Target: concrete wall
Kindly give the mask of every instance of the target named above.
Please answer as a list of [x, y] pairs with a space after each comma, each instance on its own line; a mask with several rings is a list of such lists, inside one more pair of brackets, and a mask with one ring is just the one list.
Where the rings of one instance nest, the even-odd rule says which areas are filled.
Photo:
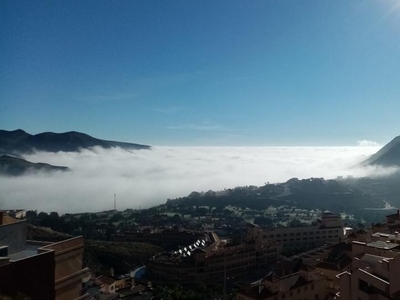
[[26, 221], [18, 221], [18, 222], [10, 224], [0, 226], [0, 246], [8, 246], [8, 255], [23, 250], [26, 246], [26, 240], [27, 228]]
[[54, 277], [54, 271], [55, 267], [54, 260], [54, 252], [47, 252], [39, 255], [15, 261], [6, 265], [0, 266], [0, 293], [12, 295], [18, 292], [25, 294], [32, 300], [55, 300]]

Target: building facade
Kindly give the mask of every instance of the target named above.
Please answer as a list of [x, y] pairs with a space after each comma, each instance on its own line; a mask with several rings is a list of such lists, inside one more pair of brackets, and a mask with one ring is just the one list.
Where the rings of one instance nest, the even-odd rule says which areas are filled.
[[344, 237], [344, 232], [341, 217], [329, 212], [324, 212], [315, 226], [272, 228], [261, 228], [253, 224], [248, 224], [247, 229], [247, 234], [248, 240], [256, 240], [273, 241], [284, 244], [283, 246], [295, 247], [312, 248], [317, 247], [327, 242], [336, 243], [340, 243]]
[[314, 268], [307, 266], [303, 266], [300, 271], [281, 277], [274, 274], [271, 274], [253, 283], [249, 286], [239, 291], [234, 300], [315, 300], [332, 299], [327, 291], [326, 284], [326, 277], [316, 274]]
[[89, 295], [83, 295], [82, 288], [82, 282], [90, 278], [89, 268], [82, 268], [83, 252], [83, 237], [72, 238], [58, 243], [50, 243], [26, 240], [26, 221], [13, 219], [1, 212], [0, 236], [3, 238], [0, 241], [0, 293], [12, 296], [17, 293], [21, 293], [33, 300], [54, 300], [89, 299]]
[[124, 232], [117, 235], [114, 238], [115, 241], [124, 242], [138, 242], [147, 243], [159, 246], [165, 249], [178, 247], [182, 245], [188, 245], [193, 243], [199, 239], [204, 239], [205, 237], [204, 233], [193, 231], [185, 230], [177, 227], [173, 228], [144, 228], [139, 230], [129, 231]]
[[337, 276], [340, 287], [340, 291], [337, 295], [337, 299], [344, 300], [360, 299], [361, 300], [396, 300], [400, 299], [400, 248], [399, 244], [395, 243], [379, 241], [374, 241], [369, 243], [353, 241], [353, 259], [351, 271], [343, 272]]
[[277, 243], [251, 243], [234, 246], [228, 246], [221, 242], [216, 234], [209, 232], [206, 243], [197, 247], [191, 245], [183, 249], [184, 251], [167, 252], [157, 255], [150, 259], [147, 268], [154, 282], [173, 283], [193, 283], [201, 281], [208, 282], [222, 281], [227, 277], [236, 277], [249, 274], [263, 266], [273, 264], [278, 260], [283, 247]]

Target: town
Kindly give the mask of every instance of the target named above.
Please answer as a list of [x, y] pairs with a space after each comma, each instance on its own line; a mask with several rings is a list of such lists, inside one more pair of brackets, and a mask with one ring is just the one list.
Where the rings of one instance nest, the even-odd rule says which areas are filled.
[[[215, 209], [207, 212], [204, 218], [192, 218], [190, 222], [177, 214], [170, 216], [160, 214], [155, 209], [139, 211], [110, 211], [87, 215], [66, 215], [59, 217], [56, 213], [48, 214], [24, 210], [4, 211], [0, 214], [1, 254], [0, 291], [14, 299], [213, 299], [234, 299], [238, 300], [269, 299], [399, 299], [400, 288], [397, 282], [400, 270], [400, 211], [386, 216], [385, 220], [361, 229], [344, 226], [341, 216], [328, 211], [321, 212], [316, 220], [309, 223], [292, 223], [285, 227], [262, 226], [236, 219], [223, 209], [212, 214]], [[78, 236], [53, 230], [61, 230], [64, 221], [79, 226]], [[119, 254], [123, 250], [128, 248], [144, 252], [141, 256], [136, 253]], [[86, 223], [80, 224], [79, 220], [93, 220], [92, 225]], [[89, 232], [90, 226], [96, 234]], [[132, 217], [136, 222], [126, 220]]]

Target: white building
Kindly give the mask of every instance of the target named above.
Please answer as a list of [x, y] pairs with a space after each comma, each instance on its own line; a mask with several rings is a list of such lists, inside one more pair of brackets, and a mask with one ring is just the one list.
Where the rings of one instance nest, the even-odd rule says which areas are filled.
[[282, 243], [284, 246], [303, 247], [307, 247], [309, 248], [318, 246], [328, 242], [339, 243], [343, 240], [344, 232], [342, 222], [340, 217], [330, 212], [324, 212], [321, 217], [314, 226], [295, 227], [273, 228], [261, 228], [258, 226], [252, 224], [248, 224], [247, 229], [247, 234], [248, 240], [263, 241], [268, 240]]

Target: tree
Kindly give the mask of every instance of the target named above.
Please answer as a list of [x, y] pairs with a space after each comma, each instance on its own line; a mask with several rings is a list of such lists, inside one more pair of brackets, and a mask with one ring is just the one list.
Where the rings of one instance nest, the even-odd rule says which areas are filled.
[[59, 218], [59, 216], [57, 212], [51, 212], [49, 216], [50, 218], [57, 219]]
[[41, 219], [48, 217], [48, 214], [44, 212], [40, 212], [38, 215], [38, 218]]
[[179, 214], [175, 214], [171, 219], [171, 222], [175, 224], [181, 224], [182, 222], [182, 220]]
[[37, 211], [35, 210], [36, 211], [30, 210], [29, 209], [26, 213], [26, 217], [28, 220], [32, 220], [36, 219], [38, 215], [37, 216]]
[[272, 226], [273, 224], [273, 220], [271, 218], [263, 216], [259, 216], [254, 219], [254, 223], [261, 226]]

